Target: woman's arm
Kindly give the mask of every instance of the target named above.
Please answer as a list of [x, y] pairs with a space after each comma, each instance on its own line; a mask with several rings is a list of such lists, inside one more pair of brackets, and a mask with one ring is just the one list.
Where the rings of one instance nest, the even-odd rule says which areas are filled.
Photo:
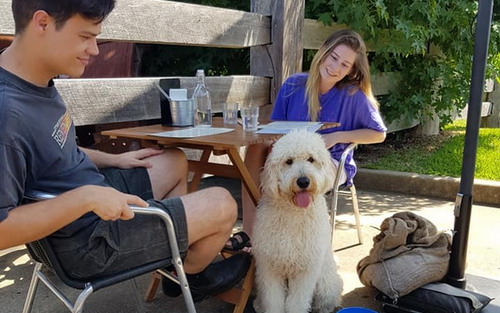
[[344, 131], [339, 131], [326, 134], [323, 134], [323, 138], [328, 149], [338, 143], [352, 143], [366, 144], [379, 143], [384, 141], [386, 136], [386, 132], [377, 131], [370, 129], [356, 129], [358, 130]]

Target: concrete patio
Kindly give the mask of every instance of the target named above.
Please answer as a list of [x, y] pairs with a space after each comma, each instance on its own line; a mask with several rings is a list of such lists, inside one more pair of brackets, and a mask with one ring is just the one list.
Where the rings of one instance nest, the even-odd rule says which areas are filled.
[[[343, 306], [362, 306], [382, 312], [380, 306], [373, 300], [374, 290], [363, 286], [358, 279], [355, 268], [359, 260], [367, 255], [372, 245], [372, 237], [379, 233], [378, 228], [383, 219], [401, 211], [411, 211], [429, 219], [443, 230], [453, 228], [453, 202], [433, 198], [378, 191], [358, 190], [364, 245], [357, 245], [357, 238], [351, 206], [341, 199], [337, 221], [335, 247], [340, 271], [344, 281]], [[474, 205], [472, 215], [467, 264], [468, 289], [477, 291], [491, 297], [500, 296], [500, 242], [498, 238], [498, 228], [500, 224], [500, 208], [495, 207]], [[10, 313], [21, 312], [31, 276], [33, 263], [29, 258], [23, 246], [7, 250], [0, 251], [0, 312]], [[112, 312], [135, 312], [136, 308], [130, 285], [126, 282], [100, 291], [90, 297], [83, 312], [107, 313]], [[186, 312], [182, 297], [172, 299], [162, 295], [160, 291], [154, 301], [145, 304], [146, 312]], [[35, 299], [35, 307], [33, 312], [67, 312], [66, 308], [51, 295], [45, 287], [41, 286]], [[215, 312], [232, 312], [233, 305], [222, 302], [214, 297], [197, 304], [197, 310], [202, 313]], [[238, 182], [216, 178], [208, 181], [204, 185], [222, 184], [231, 190], [239, 198], [239, 187]], [[500, 299], [496, 299], [483, 312], [500, 312]], [[149, 275], [138, 278], [140, 292], [144, 292], [149, 281]], [[75, 294], [73, 290], [65, 288], [71, 296]], [[249, 304], [245, 312], [254, 312]]]

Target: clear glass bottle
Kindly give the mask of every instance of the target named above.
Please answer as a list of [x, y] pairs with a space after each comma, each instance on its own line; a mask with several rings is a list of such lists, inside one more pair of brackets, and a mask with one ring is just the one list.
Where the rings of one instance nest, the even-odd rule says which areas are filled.
[[211, 101], [209, 92], [205, 85], [205, 75], [203, 69], [198, 69], [196, 73], [197, 85], [193, 93], [193, 98], [195, 101], [195, 115], [194, 122], [195, 126], [202, 127], [212, 127], [212, 120]]

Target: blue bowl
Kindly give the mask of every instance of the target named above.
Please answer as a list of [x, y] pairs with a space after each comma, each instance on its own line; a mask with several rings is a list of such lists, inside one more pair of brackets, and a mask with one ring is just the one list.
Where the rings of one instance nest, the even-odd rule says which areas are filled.
[[338, 311], [337, 313], [377, 313], [377, 312], [370, 309], [359, 307], [346, 307], [348, 308], [344, 308]]

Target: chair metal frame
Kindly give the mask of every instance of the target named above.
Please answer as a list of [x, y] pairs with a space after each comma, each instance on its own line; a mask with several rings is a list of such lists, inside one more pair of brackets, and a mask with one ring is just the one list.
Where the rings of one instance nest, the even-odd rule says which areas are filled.
[[[349, 186], [341, 185], [340, 181], [347, 156], [356, 148], [357, 144], [355, 143], [350, 143], [343, 152], [341, 157], [339, 161], [337, 174], [335, 175], [334, 184], [333, 188], [330, 193], [330, 218], [332, 229], [332, 247], [334, 242], [335, 224], [336, 216], [338, 204], [338, 199], [339, 195], [351, 196], [352, 204], [355, 217], [358, 238], [359, 244], [363, 244], [363, 241], [361, 229], [360, 216], [358, 202], [356, 189], [353, 182], [353, 184]], [[340, 188], [346, 188], [350, 190], [340, 190]]]
[[[147, 273], [173, 265], [177, 272], [177, 276], [166, 274], [173, 281], [180, 285], [184, 298], [188, 313], [196, 313], [196, 311], [183, 266], [178, 246], [173, 223], [169, 215], [162, 209], [155, 207], [149, 207], [145, 208], [134, 206], [129, 206], [135, 214], [141, 214], [154, 215], [159, 217], [165, 222], [167, 230], [172, 257], [171, 259], [165, 259], [141, 265], [134, 268], [113, 274], [86, 280], [76, 279], [68, 276], [61, 265], [47, 238], [42, 239], [26, 244], [30, 255], [36, 263], [22, 313], [27, 313], [31, 312], [37, 288], [40, 281], [44, 283], [55, 296], [73, 313], [81, 313], [85, 302], [91, 294], [98, 290], [127, 280], [131, 281], [138, 307], [139, 312], [144, 312], [144, 305], [137, 291], [137, 285], [134, 278]], [[73, 304], [53, 283], [52, 283], [42, 271], [44, 266], [56, 274], [65, 285], [82, 290]], [[39, 192], [25, 196], [25, 200], [32, 201], [40, 201], [56, 197], [54, 195]]]

